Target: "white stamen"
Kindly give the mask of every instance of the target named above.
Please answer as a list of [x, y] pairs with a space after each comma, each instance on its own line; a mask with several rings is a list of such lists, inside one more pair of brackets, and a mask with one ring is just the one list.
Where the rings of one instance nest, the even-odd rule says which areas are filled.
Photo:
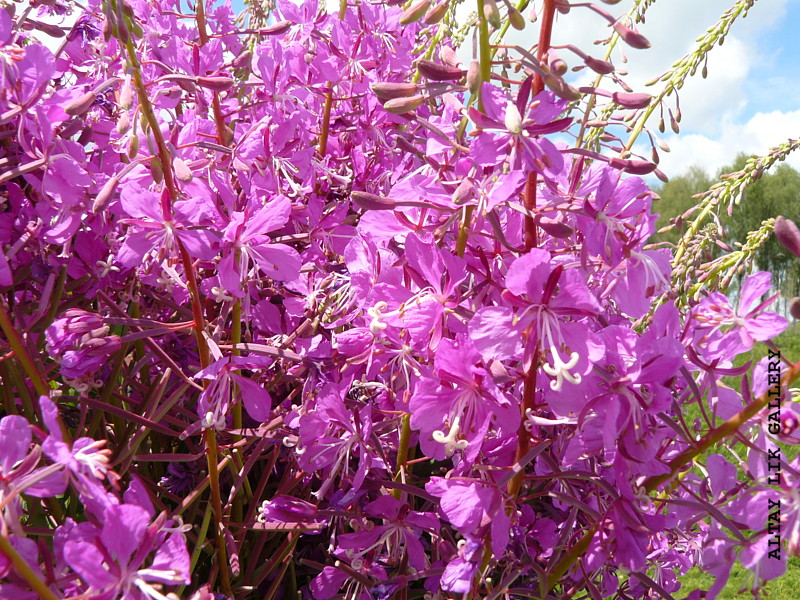
[[375, 306], [367, 310], [368, 315], [372, 318], [369, 328], [371, 333], [374, 335], [379, 335], [383, 330], [387, 328], [387, 325], [381, 321], [384, 311], [388, 308], [388, 304], [384, 301], [380, 301], [375, 304]]
[[453, 422], [447, 435], [444, 434], [443, 431], [439, 430], [434, 431], [432, 435], [434, 441], [445, 445], [445, 457], [451, 457], [455, 450], [463, 450], [467, 448], [468, 444], [467, 440], [457, 440], [457, 437], [460, 430], [460, 424], [459, 426], [460, 417], [456, 417]]
[[578, 384], [582, 381], [580, 374], [572, 374], [568, 371], [577, 365], [580, 356], [575, 352], [571, 352], [569, 361], [565, 363], [561, 358], [559, 353], [554, 346], [550, 346], [550, 350], [553, 366], [545, 364], [542, 369], [549, 375], [557, 379], [550, 381], [550, 386], [553, 391], [560, 391], [563, 385], [565, 379], [571, 383]]

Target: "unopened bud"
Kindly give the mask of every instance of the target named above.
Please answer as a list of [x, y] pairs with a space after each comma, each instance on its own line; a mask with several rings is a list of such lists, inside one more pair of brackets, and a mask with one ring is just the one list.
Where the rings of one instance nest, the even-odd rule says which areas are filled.
[[634, 30], [628, 27], [618, 20], [613, 26], [615, 30], [623, 40], [627, 44], [633, 48], [638, 49], [645, 49], [650, 48], [651, 45], [649, 41], [646, 37]]
[[106, 15], [106, 17], [103, 22], [102, 29], [102, 35], [105, 42], [108, 43], [113, 36], [114, 23], [111, 21], [110, 15]]
[[85, 93], [67, 104], [64, 109], [66, 114], [72, 116], [79, 116], [87, 112], [94, 103], [96, 99], [95, 93], [90, 91]]
[[116, 129], [118, 134], [123, 135], [129, 130], [130, 126], [130, 114], [126, 111], [121, 113], [116, 125]]
[[677, 120], [671, 113], [670, 115], [670, 124], [672, 131], [677, 135], [680, 131], [680, 127]]
[[800, 319], [800, 298], [794, 296], [789, 302], [789, 312], [794, 319]]
[[452, 202], [457, 205], [460, 205], [464, 203], [472, 197], [474, 192], [474, 187], [471, 181], [464, 179], [458, 186], [451, 197]]
[[98, 213], [101, 211], [107, 206], [113, 195], [119, 182], [118, 177], [111, 177], [104, 185], [96, 197], [92, 207], [92, 213]]
[[484, 17], [493, 28], [499, 29], [501, 25], [501, 17], [500, 12], [495, 0], [483, 0], [483, 9]]
[[440, 49], [439, 56], [443, 63], [451, 67], [458, 68], [462, 64], [453, 48], [447, 45], [443, 45]]
[[603, 75], [609, 74], [615, 71], [614, 65], [610, 62], [587, 56], [584, 60], [584, 64], [596, 73]]
[[236, 69], [246, 68], [246, 67], [250, 66], [252, 58], [252, 53], [250, 50], [246, 50], [240, 54], [231, 62], [231, 66]]
[[581, 98], [581, 94], [577, 89], [558, 78], [549, 74], [544, 77], [544, 82], [548, 88], [561, 98], [566, 100], [573, 101]]
[[651, 95], [644, 93], [636, 93], [616, 92], [612, 94], [612, 100], [617, 104], [624, 108], [631, 109], [641, 109], [647, 107], [652, 99]]
[[228, 90], [233, 87], [235, 81], [231, 78], [222, 76], [216, 77], [201, 77], [196, 77], [196, 81], [199, 86], [215, 91], [220, 92]]
[[439, 23], [444, 17], [448, 8], [448, 2], [444, 0], [433, 6], [424, 14], [424, 22], [428, 25], [433, 25]]
[[661, 150], [665, 152], [669, 153], [671, 150], [667, 143], [663, 140], [659, 138], [656, 138], [656, 141]]
[[612, 167], [631, 174], [638, 175], [646, 175], [651, 173], [656, 169], [656, 165], [648, 161], [616, 158], [611, 158], [608, 164]]
[[560, 239], [569, 238], [575, 231], [568, 225], [562, 222], [541, 215], [537, 215], [534, 219], [534, 222], [544, 231], [551, 236]]
[[173, 166], [176, 176], [179, 180], [187, 183], [191, 181], [193, 177], [191, 170], [181, 158], [175, 157], [173, 160]]
[[269, 26], [259, 29], [259, 34], [263, 36], [278, 35], [286, 32], [293, 25], [292, 21], [284, 20]]
[[388, 112], [395, 114], [402, 114], [410, 112], [421, 106], [425, 101], [424, 95], [416, 95], [411, 97], [404, 97], [391, 99], [385, 102], [383, 106]]
[[137, 156], [139, 149], [139, 137], [136, 135], [132, 135], [129, 141], [126, 153], [129, 159], [133, 159]]
[[370, 85], [372, 90], [379, 99], [389, 100], [398, 98], [411, 97], [419, 93], [419, 88], [415, 83], [395, 82], [377, 82]]
[[418, 61], [417, 66], [418, 71], [427, 79], [435, 81], [457, 81], [462, 79], [467, 74], [464, 70], [437, 63], [433, 61], [423, 59]]
[[480, 64], [478, 60], [472, 59], [470, 62], [467, 72], [467, 85], [471, 94], [476, 95], [479, 90], [481, 82], [481, 77]]
[[520, 31], [524, 30], [526, 24], [523, 16], [517, 8], [513, 6], [508, 6], [508, 15], [509, 21], [514, 29]]
[[773, 230], [776, 237], [781, 244], [795, 256], [800, 257], [800, 231], [793, 221], [782, 216], [778, 216], [775, 221]]
[[393, 210], [396, 206], [396, 202], [390, 199], [382, 197], [378, 195], [362, 191], [353, 191], [351, 194], [351, 200], [360, 208], [364, 210]]
[[402, 13], [399, 19], [399, 23], [402, 25], [407, 25], [415, 22], [421, 19], [431, 7], [431, 0], [416, 0]]
[[150, 161], [151, 174], [155, 182], [160, 184], [163, 180], [163, 170], [162, 165], [160, 161], [157, 157], [153, 157]]
[[554, 53], [551, 51], [548, 57], [548, 67], [551, 72], [560, 77], [564, 75], [568, 70], [568, 66], [566, 62]]
[[121, 107], [127, 110], [131, 108], [133, 103], [133, 89], [130, 80], [126, 80], [120, 92], [119, 99], [119, 103]]
[[564, 14], [569, 14], [571, 7], [567, 0], [556, 0], [556, 9], [559, 13]]
[[59, 26], [51, 24], [39, 22], [34, 22], [34, 28], [52, 37], [59, 38], [64, 37], [64, 32]]
[[505, 113], [504, 122], [506, 129], [513, 134], [519, 134], [522, 130], [522, 117], [516, 105], [512, 102], [508, 102]]

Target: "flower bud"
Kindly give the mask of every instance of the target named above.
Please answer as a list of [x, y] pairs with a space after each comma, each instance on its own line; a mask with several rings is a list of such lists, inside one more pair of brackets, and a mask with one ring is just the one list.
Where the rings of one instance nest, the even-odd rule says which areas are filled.
[[472, 197], [474, 192], [474, 187], [471, 181], [464, 179], [458, 186], [451, 197], [452, 202], [457, 205], [460, 205], [464, 203]]
[[263, 36], [278, 35], [286, 32], [294, 24], [288, 20], [284, 20], [269, 26], [259, 29], [259, 34]]
[[572, 235], [574, 231], [570, 226], [560, 221], [539, 215], [534, 218], [534, 222], [545, 232], [555, 238], [564, 239]]
[[778, 216], [775, 221], [773, 230], [776, 237], [781, 244], [794, 255], [800, 257], [800, 231], [794, 222], [782, 216]]
[[636, 49], [645, 49], [650, 48], [651, 45], [649, 41], [646, 37], [634, 30], [628, 27], [618, 20], [613, 26], [615, 30], [620, 36], [626, 44]]
[[638, 175], [646, 175], [651, 173], [656, 169], [656, 165], [648, 161], [616, 158], [611, 158], [608, 164], [612, 167], [631, 174]]
[[517, 8], [509, 4], [508, 11], [508, 15], [509, 21], [514, 29], [520, 31], [524, 30], [526, 24], [523, 16]]
[[155, 182], [160, 184], [163, 180], [163, 168], [161, 162], [157, 157], [153, 157], [150, 161], [151, 176]]
[[584, 60], [584, 64], [596, 73], [603, 75], [609, 74], [615, 71], [615, 68], [613, 64], [607, 61], [602, 60], [587, 56]]
[[129, 130], [130, 126], [130, 116], [127, 111], [121, 113], [117, 121], [116, 128], [118, 134], [123, 135]]
[[133, 91], [132, 86], [130, 80], [126, 80], [120, 92], [119, 99], [119, 105], [126, 110], [131, 108], [133, 103]]
[[233, 87], [234, 83], [233, 79], [229, 77], [218, 76], [216, 77], [197, 77], [196, 81], [199, 86], [215, 91], [220, 92], [228, 90]]
[[231, 61], [231, 66], [236, 69], [244, 68], [250, 66], [252, 58], [252, 51], [246, 50], [239, 55]]
[[402, 13], [399, 19], [399, 23], [402, 25], [407, 25], [415, 22], [421, 19], [427, 12], [431, 6], [431, 0], [416, 0]]
[[493, 28], [498, 29], [501, 27], [502, 22], [500, 12], [495, 0], [483, 0], [483, 9], [484, 17]]
[[419, 88], [415, 83], [395, 82], [377, 82], [371, 84], [370, 87], [377, 97], [384, 100], [389, 100], [397, 98], [410, 97], [419, 93]]
[[789, 302], [789, 312], [794, 319], [800, 319], [800, 298], [794, 296]]
[[173, 166], [175, 173], [176, 177], [181, 181], [187, 183], [191, 181], [193, 177], [191, 170], [182, 159], [178, 157], [173, 157]]
[[457, 81], [462, 79], [467, 74], [463, 70], [438, 63], [425, 59], [420, 59], [417, 64], [418, 71], [427, 79], [435, 81]]
[[92, 213], [98, 213], [106, 207], [110, 201], [120, 180], [116, 177], [111, 177], [104, 185], [96, 197], [92, 207]]
[[451, 67], [455, 68], [459, 68], [461, 62], [453, 48], [447, 45], [443, 45], [440, 49], [439, 56], [443, 63]]
[[558, 96], [563, 99], [571, 101], [577, 100], [581, 98], [581, 94], [577, 89], [555, 76], [549, 74], [544, 77], [544, 84]]
[[351, 191], [351, 200], [360, 208], [364, 210], [393, 210], [397, 204], [393, 200], [374, 194], [362, 191]]
[[481, 77], [480, 64], [478, 60], [472, 59], [470, 62], [467, 73], [467, 85], [471, 94], [475, 95], [479, 92], [481, 81]]
[[139, 148], [139, 139], [138, 135], [132, 135], [128, 143], [127, 151], [126, 153], [128, 158], [131, 159], [135, 158], [137, 156]]
[[96, 96], [94, 92], [90, 91], [85, 93], [67, 104], [64, 110], [67, 115], [74, 116], [80, 116], [89, 110], [96, 100]]
[[59, 26], [51, 24], [40, 22], [34, 22], [34, 28], [52, 37], [59, 38], [64, 37], [65, 33]]
[[652, 99], [651, 95], [644, 93], [634, 93], [616, 92], [612, 94], [612, 100], [621, 107], [629, 109], [641, 109], [647, 107]]
[[551, 51], [548, 55], [548, 67], [551, 72], [560, 77], [564, 75], [568, 70], [568, 66], [566, 62], [553, 52]]
[[448, 2], [444, 0], [428, 9], [424, 16], [424, 23], [428, 25], [433, 25], [439, 23], [444, 17], [448, 8]]

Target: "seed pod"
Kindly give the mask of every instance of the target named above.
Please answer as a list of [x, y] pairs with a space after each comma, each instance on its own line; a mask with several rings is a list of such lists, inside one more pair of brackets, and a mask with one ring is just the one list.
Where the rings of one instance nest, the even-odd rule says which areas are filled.
[[232, 88], [234, 84], [234, 80], [229, 77], [219, 76], [217, 77], [197, 77], [196, 81], [199, 86], [215, 91], [220, 92], [228, 90]]
[[416, 0], [402, 13], [399, 19], [399, 23], [402, 25], [407, 25], [415, 22], [421, 19], [431, 7], [431, 0]]
[[129, 130], [130, 126], [130, 114], [126, 111], [121, 113], [116, 125], [116, 129], [119, 135], [123, 135]]
[[85, 93], [67, 104], [64, 108], [65, 114], [72, 116], [80, 116], [89, 110], [96, 100], [96, 96], [94, 92], [90, 91]]
[[800, 257], [800, 231], [794, 222], [782, 216], [778, 216], [775, 221], [774, 228], [774, 233], [779, 242], [794, 255]]
[[351, 194], [351, 199], [356, 205], [364, 210], [393, 210], [396, 205], [395, 201], [378, 195], [362, 191], [353, 191]]
[[476, 95], [479, 90], [481, 82], [480, 62], [473, 58], [470, 62], [467, 73], [467, 85], [471, 94]]
[[191, 181], [193, 177], [191, 170], [182, 159], [178, 157], [173, 157], [173, 166], [175, 173], [176, 177], [181, 181], [187, 183]]
[[92, 212], [97, 213], [104, 209], [111, 199], [120, 180], [116, 177], [111, 177], [104, 185], [96, 197], [92, 207]]
[[508, 15], [509, 21], [514, 29], [520, 31], [524, 30], [526, 24], [524, 17], [516, 7], [509, 5], [508, 10]]
[[618, 20], [613, 26], [615, 30], [620, 36], [626, 44], [636, 49], [645, 49], [650, 48], [651, 45], [649, 41], [646, 37], [634, 30], [628, 27]]
[[612, 100], [617, 104], [624, 108], [631, 109], [641, 109], [647, 107], [650, 103], [652, 99], [651, 95], [644, 93], [634, 93], [616, 92], [612, 94]]
[[438, 63], [425, 59], [420, 59], [417, 64], [417, 68], [421, 75], [430, 80], [437, 81], [457, 81], [462, 79], [467, 73], [463, 70]]
[[385, 102], [383, 106], [388, 112], [395, 114], [402, 114], [410, 112], [421, 106], [425, 101], [424, 95], [416, 95], [411, 97], [404, 97], [391, 99]]
[[283, 33], [287, 31], [294, 24], [288, 20], [284, 20], [269, 26], [259, 29], [259, 34], [263, 36], [278, 35]]
[[495, 29], [499, 29], [502, 23], [499, 8], [494, 0], [483, 0], [483, 10], [484, 16], [488, 23]]
[[424, 14], [424, 23], [428, 25], [433, 25], [439, 23], [444, 17], [448, 8], [448, 2], [444, 0], [433, 6]]
[[419, 93], [419, 86], [413, 83], [397, 82], [377, 82], [371, 84], [370, 87], [377, 97], [384, 100], [388, 100], [405, 97], [410, 97]]

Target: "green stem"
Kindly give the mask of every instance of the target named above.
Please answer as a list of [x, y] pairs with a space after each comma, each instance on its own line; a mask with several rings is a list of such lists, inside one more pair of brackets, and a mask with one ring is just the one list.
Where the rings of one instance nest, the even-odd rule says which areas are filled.
[[16, 551], [8, 538], [0, 534], [0, 550], [9, 560], [12, 564], [15, 570], [43, 600], [58, 600], [57, 596], [52, 592], [37, 574], [31, 568], [27, 563]]
[[[491, 82], [492, 57], [489, 39], [489, 25], [484, 12], [484, 0], [477, 0], [478, 25], [479, 41], [479, 48], [481, 83]], [[482, 99], [482, 90], [480, 86], [477, 93], [479, 110], [483, 113], [484, 109]]]
[[[411, 436], [410, 417], [408, 413], [402, 416], [401, 422], [400, 437], [397, 455], [397, 469], [395, 481], [401, 481], [402, 474], [407, 465], [409, 448]], [[393, 489], [392, 494], [398, 501], [402, 493], [400, 489]]]
[[10, 346], [14, 352], [16, 357], [31, 380], [37, 393], [41, 396], [49, 396], [51, 390], [47, 382], [37, 366], [25, 343], [13, 324], [10, 316], [6, 309], [4, 302], [0, 301], [0, 327], [3, 331]]
[[205, 430], [205, 435], [207, 447], [207, 458], [209, 474], [209, 484], [211, 492], [212, 505], [215, 517], [218, 567], [221, 580], [222, 592], [231, 597], [233, 596], [228, 568], [227, 553], [224, 535], [224, 517], [222, 507], [219, 482], [219, 476], [217, 459], [218, 455], [218, 449], [215, 430], [210, 428]]

